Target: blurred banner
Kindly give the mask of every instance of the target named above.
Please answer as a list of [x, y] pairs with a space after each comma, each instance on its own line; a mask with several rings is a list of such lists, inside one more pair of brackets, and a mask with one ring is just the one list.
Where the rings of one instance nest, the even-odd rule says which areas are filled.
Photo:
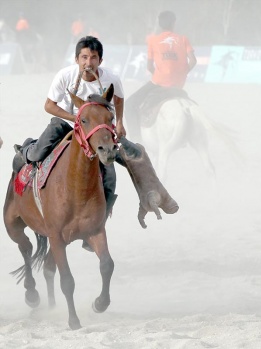
[[70, 44], [67, 49], [65, 56], [65, 61], [64, 59], [63, 66], [65, 67], [71, 65], [75, 63], [75, 44]]
[[146, 68], [147, 64], [147, 60], [146, 47], [142, 46], [135, 45], [129, 46], [121, 46], [121, 50], [117, 50], [117, 47], [104, 45], [104, 60], [103, 65], [110, 68], [121, 77], [122, 80], [129, 80], [144, 81], [149, 80], [149, 74]]
[[[195, 47], [195, 52], [198, 62], [196, 66], [188, 76], [188, 82], [207, 83], [254, 83], [261, 84], [261, 47], [227, 46], [214, 46], [210, 47]], [[147, 50], [146, 46], [140, 45], [108, 45], [104, 44], [104, 57], [102, 65], [111, 69], [120, 76], [122, 80], [133, 80], [143, 82], [150, 80], [150, 73], [146, 70], [147, 58]], [[0, 75], [11, 74], [25, 73], [24, 62], [20, 46], [15, 43], [5, 43], [0, 45]], [[67, 66], [75, 63], [75, 44], [70, 44], [67, 49], [63, 62], [63, 66]]]
[[205, 80], [207, 69], [210, 61], [211, 51], [211, 47], [196, 47], [195, 52], [195, 53], [197, 60], [197, 64], [189, 74], [188, 77], [187, 81], [190, 82], [204, 82]]
[[[211, 47], [195, 47], [195, 53], [198, 63], [188, 76], [188, 82], [223, 83], [261, 83], [261, 47], [225, 46], [215, 46]], [[123, 80], [131, 80], [146, 81], [150, 79], [150, 75], [146, 69], [147, 59], [146, 46], [119, 46], [105, 46], [104, 50], [105, 54], [104, 65], [109, 67], [116, 73], [120, 75]]]
[[15, 43], [3, 43], [5, 44], [0, 44], [0, 75], [15, 74], [24, 74], [25, 72], [25, 68], [21, 49], [20, 45]]
[[[122, 80], [135, 80], [144, 81], [149, 80], [149, 74], [146, 69], [147, 59], [146, 46], [135, 46], [119, 45], [121, 46], [113, 45], [103, 45], [104, 50], [103, 61], [101, 66], [105, 66], [111, 69], [112, 71], [120, 76]], [[67, 50], [66, 57], [65, 56], [64, 67], [75, 63], [75, 45], [70, 45]]]
[[211, 55], [206, 74], [204, 82], [225, 83], [261, 83], [261, 48], [254, 47], [232, 46], [214, 46], [211, 51]]

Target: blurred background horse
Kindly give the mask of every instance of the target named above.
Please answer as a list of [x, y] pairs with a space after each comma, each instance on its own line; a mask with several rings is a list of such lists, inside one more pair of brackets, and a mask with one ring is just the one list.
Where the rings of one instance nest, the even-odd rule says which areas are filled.
[[[222, 141], [231, 152], [239, 154], [235, 141], [233, 131], [224, 125], [213, 120], [208, 117], [196, 102], [188, 98], [178, 97], [177, 98], [169, 99], [161, 103], [156, 111], [149, 112], [144, 110], [144, 105], [141, 109], [141, 134], [143, 144], [151, 156], [158, 175], [161, 180], [166, 180], [168, 171], [168, 163], [173, 153], [179, 149], [189, 146], [196, 151], [202, 161], [207, 174], [214, 178], [215, 176], [215, 167], [211, 158], [209, 150], [209, 135], [215, 135]], [[151, 118], [152, 113], [156, 114]]]

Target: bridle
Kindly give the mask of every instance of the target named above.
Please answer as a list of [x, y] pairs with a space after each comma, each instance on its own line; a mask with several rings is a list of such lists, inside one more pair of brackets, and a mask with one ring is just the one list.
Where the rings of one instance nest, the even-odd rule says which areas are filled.
[[109, 126], [105, 124], [100, 124], [95, 127], [86, 135], [85, 134], [82, 127], [80, 120], [80, 117], [82, 112], [84, 108], [90, 105], [102, 105], [102, 104], [95, 102], [87, 102], [81, 106], [77, 114], [75, 123], [74, 128], [74, 134], [77, 141], [79, 143], [85, 154], [90, 160], [93, 160], [97, 155], [92, 149], [89, 142], [90, 137], [99, 130], [103, 128], [104, 128], [110, 131], [113, 137], [112, 137], [115, 144], [117, 143], [116, 136], [116, 134], [112, 127]]

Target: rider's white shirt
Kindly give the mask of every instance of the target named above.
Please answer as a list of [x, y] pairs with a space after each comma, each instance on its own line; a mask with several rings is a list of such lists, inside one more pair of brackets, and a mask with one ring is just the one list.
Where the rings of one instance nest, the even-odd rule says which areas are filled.
[[[68, 112], [70, 112], [71, 99], [67, 89], [72, 93], [77, 80], [79, 72], [79, 66], [76, 64], [73, 65], [69, 66], [62, 69], [57, 73], [50, 87], [48, 94], [48, 98], [53, 101], [58, 103], [56, 104]], [[109, 69], [102, 67], [98, 67], [99, 79], [104, 91], [108, 89], [111, 83], [113, 84], [114, 88], [114, 93], [117, 97], [124, 98], [124, 93], [122, 85], [120, 78]], [[97, 94], [102, 95], [102, 93], [99, 82], [97, 80], [90, 82], [81, 79], [81, 81], [78, 89], [77, 96], [84, 100], [86, 100], [89, 95], [94, 93]], [[73, 113], [75, 116], [79, 109], [74, 106]], [[74, 123], [70, 121], [66, 120], [72, 127], [74, 127]]]

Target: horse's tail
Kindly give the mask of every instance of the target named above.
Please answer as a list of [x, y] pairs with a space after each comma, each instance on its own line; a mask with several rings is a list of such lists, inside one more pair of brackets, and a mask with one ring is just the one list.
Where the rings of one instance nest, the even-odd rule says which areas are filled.
[[[32, 269], [39, 269], [37, 270], [38, 272], [41, 268], [45, 259], [45, 257], [47, 253], [48, 245], [47, 241], [48, 243], [47, 237], [41, 235], [35, 232], [35, 234], [37, 242], [37, 247], [36, 251], [32, 257], [30, 259], [29, 263]], [[19, 284], [25, 276], [25, 271], [28, 266], [25, 264], [13, 272], [10, 273], [10, 274], [17, 277], [17, 280], [18, 278], [17, 284]]]
[[223, 141], [226, 146], [237, 159], [243, 160], [244, 156], [238, 147], [237, 142], [239, 140], [238, 136], [236, 132], [220, 122], [215, 121], [209, 118], [197, 104], [193, 104], [188, 108], [190, 114], [195, 121], [200, 122], [207, 132], [211, 133], [215, 136]]

